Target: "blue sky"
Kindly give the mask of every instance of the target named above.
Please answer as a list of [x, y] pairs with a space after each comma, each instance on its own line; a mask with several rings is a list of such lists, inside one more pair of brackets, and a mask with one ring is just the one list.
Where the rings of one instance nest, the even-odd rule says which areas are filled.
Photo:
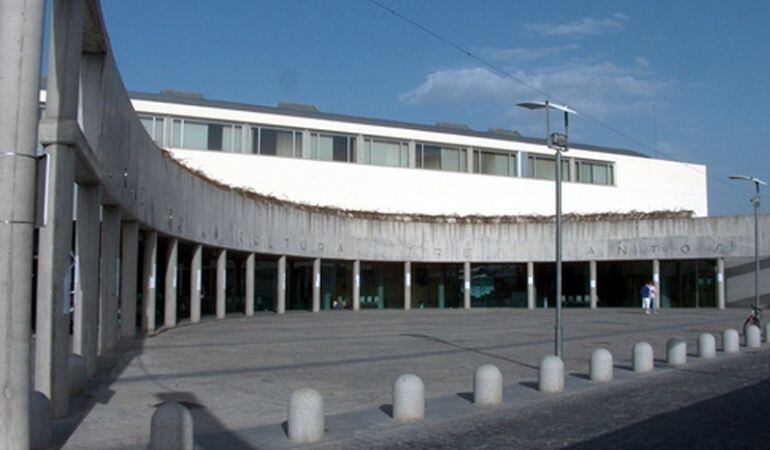
[[[499, 1], [377, 0], [383, 4], [465, 48], [496, 67], [574, 107], [583, 114], [570, 124], [575, 141], [627, 148], [666, 158], [707, 164], [709, 174], [709, 206], [711, 215], [750, 213], [751, 186], [726, 180], [730, 174], [750, 174], [770, 181], [770, 50], [770, 2], [764, 1], [583, 1]], [[543, 116], [514, 107], [517, 102], [542, 99], [543, 95], [496, 71], [366, 0], [201, 1], [102, 0], [105, 18], [122, 77], [129, 90], [153, 92], [166, 88], [198, 92], [211, 99], [270, 105], [283, 101], [311, 103], [328, 112], [424, 123], [443, 121], [466, 123], [475, 129], [512, 128], [530, 136], [544, 136]], [[761, 208], [770, 213], [770, 195]]]

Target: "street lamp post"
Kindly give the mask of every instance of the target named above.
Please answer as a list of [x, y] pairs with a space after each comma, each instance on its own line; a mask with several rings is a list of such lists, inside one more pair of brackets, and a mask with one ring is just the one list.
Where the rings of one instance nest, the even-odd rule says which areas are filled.
[[754, 223], [755, 245], [755, 297], [754, 306], [759, 308], [760, 304], [759, 283], [760, 264], [759, 247], [759, 227], [758, 214], [761, 201], [760, 200], [760, 185], [766, 186], [768, 184], [759, 178], [742, 175], [729, 176], [730, 179], [748, 181], [754, 183], [755, 189], [755, 195], [751, 200], [754, 210]]
[[[518, 106], [528, 109], [544, 109], [546, 114], [546, 137], [547, 146], [556, 151], [555, 160], [556, 196], [555, 235], [556, 278], [555, 297], [556, 308], [555, 327], [555, 355], [563, 359], [563, 328], [561, 304], [562, 292], [562, 174], [562, 152], [568, 151], [569, 114], [577, 114], [577, 112], [565, 106], [552, 103], [547, 100], [543, 102], [531, 102], [519, 103]], [[564, 116], [564, 134], [550, 132], [550, 109], [562, 111]]]

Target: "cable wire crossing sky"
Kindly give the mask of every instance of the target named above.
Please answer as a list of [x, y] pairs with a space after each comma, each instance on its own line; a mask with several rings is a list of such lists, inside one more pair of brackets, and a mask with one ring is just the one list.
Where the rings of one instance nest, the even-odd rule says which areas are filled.
[[[198, 92], [207, 98], [266, 105], [287, 101], [313, 104], [326, 112], [429, 124], [441, 121], [466, 124], [475, 129], [501, 128], [517, 130], [526, 136], [544, 137], [543, 118], [515, 107], [517, 103], [550, 99], [579, 111], [571, 124], [571, 141], [623, 148], [674, 160], [707, 165], [710, 215], [751, 213], [751, 189], [727, 176], [738, 173], [770, 180], [770, 92], [763, 87], [770, 66], [765, 45], [770, 39], [770, 3], [759, 1], [732, 3], [704, 0], [694, 11], [691, 5], [659, 1], [554, 3], [494, 1], [327, 0], [323, 2], [296, 0], [278, 2], [237, 0], [223, 4], [194, 0], [184, 3], [104, 0], [103, 7], [120, 69], [129, 90], [155, 93], [162, 89]], [[764, 201], [762, 213], [770, 211]]]

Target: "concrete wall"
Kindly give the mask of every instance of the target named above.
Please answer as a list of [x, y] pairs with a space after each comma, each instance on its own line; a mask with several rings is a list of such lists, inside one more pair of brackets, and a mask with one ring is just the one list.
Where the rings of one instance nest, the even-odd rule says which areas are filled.
[[[755, 261], [754, 257], [748, 257], [744, 258], [731, 258], [725, 260], [725, 286], [728, 305], [746, 307], [754, 303], [755, 297]], [[766, 306], [770, 305], [770, 258], [765, 257], [760, 259], [760, 272], [759, 283], [760, 303]]]
[[[554, 182], [547, 180], [389, 167], [266, 156], [175, 149], [172, 154], [186, 166], [224, 184], [298, 203], [351, 210], [390, 213], [467, 216], [472, 215], [552, 215], [555, 210]], [[662, 160], [595, 153], [591, 157], [615, 161], [617, 187], [569, 182], [563, 184], [563, 208], [565, 213], [590, 213], [674, 210], [693, 210], [699, 215], [706, 215], [705, 167]]]

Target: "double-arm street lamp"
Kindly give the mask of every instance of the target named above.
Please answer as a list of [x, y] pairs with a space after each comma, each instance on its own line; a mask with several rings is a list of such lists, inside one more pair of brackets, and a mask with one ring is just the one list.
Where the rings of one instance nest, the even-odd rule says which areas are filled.
[[767, 183], [757, 178], [743, 175], [734, 175], [729, 177], [730, 179], [747, 181], [754, 183], [755, 189], [755, 195], [751, 200], [754, 210], [754, 222], [755, 244], [755, 296], [754, 307], [760, 308], [759, 279], [760, 268], [759, 245], [759, 227], [758, 214], [761, 201], [760, 196], [760, 185], [766, 186]]
[[[519, 103], [518, 106], [528, 109], [545, 109], [546, 117], [546, 141], [549, 148], [555, 150], [556, 210], [555, 244], [556, 248], [556, 271], [555, 302], [556, 306], [555, 329], [555, 355], [563, 359], [563, 329], [561, 305], [562, 291], [562, 194], [561, 190], [562, 174], [562, 152], [568, 151], [569, 114], [577, 115], [577, 112], [565, 106], [552, 103], [547, 100], [543, 102], [531, 102]], [[550, 109], [563, 112], [564, 122], [564, 134], [550, 132]]]

